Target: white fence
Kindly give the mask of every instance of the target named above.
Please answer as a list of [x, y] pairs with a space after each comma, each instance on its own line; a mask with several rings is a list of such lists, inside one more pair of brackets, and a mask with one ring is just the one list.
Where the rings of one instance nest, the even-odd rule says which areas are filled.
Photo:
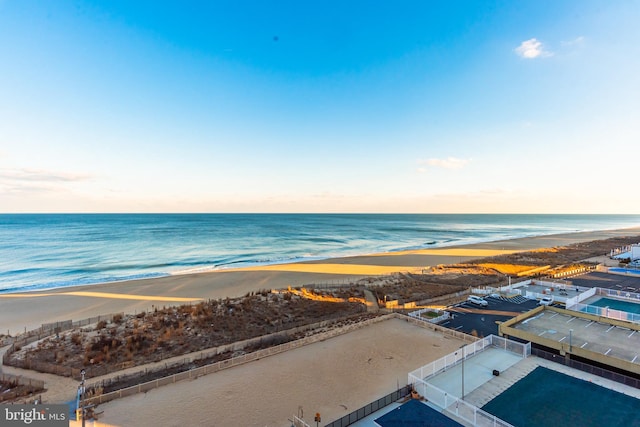
[[597, 294], [599, 295], [613, 297], [626, 300], [635, 302], [640, 304], [640, 293], [629, 292], [620, 290], [609, 289], [597, 288]]
[[571, 310], [618, 320], [640, 323], [640, 314], [600, 306], [588, 305], [581, 302], [592, 296], [597, 295], [618, 299], [640, 304], [640, 293], [628, 292], [619, 290], [598, 288], [591, 288], [590, 290], [579, 295], [575, 301], [567, 302], [567, 308]]
[[481, 288], [471, 288], [471, 293], [481, 295], [489, 295], [493, 293], [517, 293], [521, 292], [517, 289], [526, 285], [532, 284], [532, 279], [528, 279], [523, 281], [515, 283], [511, 283], [507, 285], [497, 288], [488, 286]]
[[408, 313], [409, 316], [416, 319], [436, 324], [442, 321], [449, 319], [451, 315], [448, 311], [442, 311], [442, 315], [432, 318], [422, 316], [423, 313], [430, 312], [440, 312], [440, 310], [436, 310], [429, 308], [425, 308], [412, 312]]
[[517, 354], [524, 358], [528, 357], [531, 353], [531, 343], [524, 344], [490, 334], [490, 336], [464, 347], [459, 351], [455, 352], [413, 371], [408, 374], [408, 383], [413, 385], [415, 390], [429, 401], [451, 414], [461, 418], [475, 426], [495, 426], [508, 427], [512, 425], [484, 411], [477, 407], [454, 396], [427, 382], [427, 379], [456, 365], [464, 359], [483, 351], [489, 347], [497, 347]]
[[531, 284], [551, 288], [562, 289], [567, 290], [571, 289], [572, 290], [576, 288], [568, 282], [563, 280], [554, 281], [540, 280], [533, 280]]
[[531, 354], [531, 350], [530, 343], [524, 344], [514, 341], [493, 335], [484, 338], [465, 346], [459, 351], [454, 352], [419, 368], [409, 373], [409, 383], [413, 382], [413, 378], [423, 381], [460, 363], [461, 361], [483, 351], [488, 347], [494, 347], [501, 348], [519, 355], [524, 358]]
[[565, 305], [568, 298], [564, 296], [553, 295], [549, 294], [543, 294], [529, 291], [525, 291], [527, 292], [522, 296], [524, 296], [529, 299], [541, 299], [544, 297], [552, 296], [553, 298], [553, 302], [564, 303]]
[[632, 313], [619, 310], [612, 309], [608, 307], [601, 307], [579, 303], [573, 306], [571, 310], [613, 319], [632, 322], [640, 323], [640, 314]]
[[581, 293], [574, 297], [570, 298], [567, 299], [566, 304], [566, 308], [572, 310], [574, 309], [572, 307], [581, 302], [595, 295], [597, 288], [591, 288], [586, 291]]
[[512, 425], [484, 411], [479, 408], [444, 391], [433, 385], [426, 382], [416, 382], [414, 385], [416, 391], [431, 403], [436, 405], [451, 414], [463, 419], [474, 426], [509, 427], [513, 427]]

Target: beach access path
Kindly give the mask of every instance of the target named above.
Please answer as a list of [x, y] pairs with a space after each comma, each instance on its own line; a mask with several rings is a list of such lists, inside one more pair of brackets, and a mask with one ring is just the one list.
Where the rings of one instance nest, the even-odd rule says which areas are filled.
[[156, 306], [175, 305], [210, 299], [237, 297], [260, 290], [318, 284], [342, 282], [369, 276], [390, 274], [391, 271], [414, 271], [441, 264], [452, 264], [500, 254], [565, 245], [614, 237], [640, 235], [640, 227], [631, 229], [587, 232], [523, 238], [455, 247], [449, 247], [376, 254], [297, 263], [252, 267], [120, 282], [59, 289], [49, 291], [14, 294], [0, 294], [0, 333], [15, 334], [39, 327], [43, 323], [86, 318], [102, 314], [118, 312], [132, 313], [151, 310]]

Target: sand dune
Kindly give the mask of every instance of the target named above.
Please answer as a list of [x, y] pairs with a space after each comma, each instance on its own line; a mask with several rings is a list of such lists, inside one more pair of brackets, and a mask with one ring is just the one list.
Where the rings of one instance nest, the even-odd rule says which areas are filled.
[[588, 232], [532, 237], [462, 246], [376, 254], [290, 264], [223, 270], [204, 273], [191, 274], [60, 289], [36, 293], [0, 294], [0, 333], [16, 333], [38, 327], [43, 323], [72, 319], [76, 320], [106, 313], [121, 312], [132, 313], [150, 309], [157, 305], [177, 304], [212, 298], [213, 299], [241, 296], [249, 292], [265, 289], [349, 280], [367, 276], [388, 274], [395, 271], [407, 271], [442, 264], [450, 264], [498, 254], [564, 245], [585, 241], [640, 234], [640, 227], [631, 229]]

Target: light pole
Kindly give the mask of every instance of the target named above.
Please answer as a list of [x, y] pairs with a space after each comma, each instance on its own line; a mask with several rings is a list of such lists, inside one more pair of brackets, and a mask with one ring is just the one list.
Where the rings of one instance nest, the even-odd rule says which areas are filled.
[[569, 332], [569, 353], [573, 352], [572, 351], [572, 333], [573, 329], [570, 329]]
[[464, 345], [459, 349], [461, 349], [462, 359], [461, 367], [462, 371], [461, 380], [461, 400], [464, 400], [464, 394], [465, 396], [464, 387], [465, 382], [464, 379], [464, 368], [465, 354], [464, 356], [465, 350], [464, 352], [465, 345]]
[[85, 371], [83, 368], [81, 371], [81, 378], [82, 376], [81, 385], [81, 397], [80, 395], [81, 403], [81, 411], [82, 423], [82, 427], [85, 427], [85, 410], [84, 406], [85, 390]]

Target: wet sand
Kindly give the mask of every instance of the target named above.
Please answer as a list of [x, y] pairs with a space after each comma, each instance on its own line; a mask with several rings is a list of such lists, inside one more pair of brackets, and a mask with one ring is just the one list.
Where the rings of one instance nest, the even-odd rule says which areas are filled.
[[575, 233], [533, 237], [445, 248], [439, 248], [348, 257], [290, 264], [263, 266], [200, 273], [59, 289], [50, 291], [18, 294], [0, 294], [0, 333], [14, 334], [39, 327], [43, 323], [72, 319], [77, 320], [103, 314], [118, 312], [133, 313], [172, 304], [180, 304], [202, 300], [242, 296], [251, 291], [314, 284], [343, 282], [367, 276], [390, 274], [395, 271], [411, 271], [441, 264], [451, 264], [493, 255], [542, 248], [567, 245], [579, 242], [640, 234], [640, 228], [618, 230]]

